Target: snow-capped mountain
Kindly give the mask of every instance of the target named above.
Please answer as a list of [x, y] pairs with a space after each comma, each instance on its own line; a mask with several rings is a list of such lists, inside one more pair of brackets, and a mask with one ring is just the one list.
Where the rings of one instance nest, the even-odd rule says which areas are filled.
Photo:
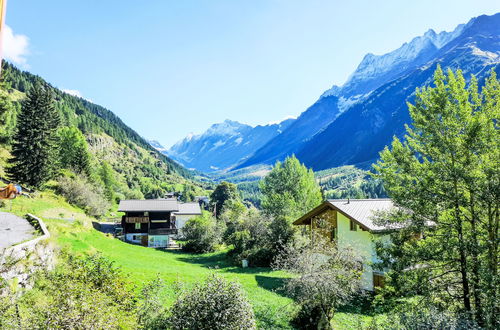
[[474, 74], [481, 80], [493, 69], [500, 72], [500, 13], [490, 16], [483, 15], [472, 19], [466, 24], [460, 24], [453, 31], [437, 33], [431, 29], [395, 50], [383, 55], [367, 54], [343, 86], [334, 86], [323, 93], [316, 102], [303, 112], [296, 120], [286, 121], [277, 126], [269, 125], [253, 127], [230, 121], [214, 125], [202, 135], [186, 137], [166, 153], [186, 166], [208, 172], [218, 169], [237, 169], [260, 164], [272, 164], [294, 153], [303, 162], [317, 170], [349, 164], [368, 165], [378, 158], [378, 154], [392, 139], [394, 135], [401, 136], [404, 132], [404, 124], [410, 122], [406, 102], [412, 100], [416, 88], [430, 84], [438, 63], [443, 68], [461, 69], [467, 78]]
[[235, 165], [243, 160], [275, 136], [279, 134], [289, 126], [295, 119], [287, 119], [279, 123], [264, 125], [259, 125], [255, 127], [230, 120], [226, 120], [221, 123], [213, 124], [208, 130], [201, 134], [197, 135], [190, 135], [178, 142], [169, 149], [165, 153], [187, 167], [206, 172], [210, 172], [227, 169]]
[[271, 164], [295, 153], [300, 159], [317, 170], [347, 164], [369, 163], [378, 157], [378, 152], [389, 143], [394, 135], [401, 135], [409, 118], [406, 102], [411, 99], [416, 87], [431, 83], [433, 73], [438, 63], [444, 68], [462, 69], [466, 75], [475, 74], [482, 78], [492, 68], [497, 68], [500, 61], [500, 14], [489, 16], [484, 15], [470, 20], [467, 24], [458, 25], [452, 32], [436, 32], [430, 30], [393, 51], [383, 55], [367, 54], [343, 86], [334, 86], [322, 94], [317, 102], [308, 109], [285, 131], [271, 140], [248, 159], [236, 167], [240, 168], [257, 164]]
[[322, 97], [333, 95], [341, 96], [348, 98], [354, 95], [364, 94], [379, 87], [388, 81], [393, 79], [409, 70], [415, 69], [428, 61], [444, 46], [449, 42], [459, 36], [469, 25], [473, 23], [474, 19], [466, 24], [460, 24], [451, 32], [444, 31], [437, 33], [431, 28], [421, 36], [416, 37], [408, 43], [404, 43], [400, 48], [383, 55], [376, 55], [369, 53], [365, 56], [361, 62], [342, 87], [334, 86], [322, 94]]
[[162, 153], [166, 154], [167, 148], [164, 147], [161, 143], [156, 140], [147, 140], [150, 145], [154, 148]]

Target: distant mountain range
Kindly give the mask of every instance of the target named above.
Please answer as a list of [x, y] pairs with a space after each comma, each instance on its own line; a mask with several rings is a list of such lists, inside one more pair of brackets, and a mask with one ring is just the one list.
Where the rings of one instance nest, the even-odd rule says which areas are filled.
[[[410, 121], [406, 103], [412, 100], [416, 88], [430, 84], [438, 63], [444, 69], [461, 69], [467, 78], [474, 74], [481, 80], [493, 69], [497, 70], [500, 63], [500, 13], [490, 16], [483, 15], [472, 19], [466, 24], [460, 24], [451, 32], [436, 33], [432, 29], [389, 53], [382, 55], [367, 54], [343, 86], [334, 86], [322, 94], [318, 100], [295, 120], [284, 123], [279, 127], [255, 130], [251, 136], [253, 143], [249, 142], [248, 133], [252, 128], [247, 125], [229, 121], [214, 125], [201, 136], [186, 138], [175, 145], [166, 153], [184, 165], [203, 171], [230, 168], [237, 169], [260, 164], [271, 164], [293, 153], [309, 167], [319, 170], [345, 165], [367, 166], [376, 160], [380, 151], [391, 142], [393, 136], [403, 136], [404, 124]], [[216, 133], [219, 129], [225, 133]]]
[[209, 129], [202, 134], [198, 135], [190, 135], [173, 145], [170, 149], [166, 150], [156, 141], [149, 141], [155, 148], [181, 163], [186, 167], [205, 172], [212, 172], [227, 169], [243, 161], [259, 148], [286, 129], [293, 123], [294, 119], [287, 119], [279, 123], [264, 125], [259, 125], [254, 127], [234, 121], [226, 120], [222, 123], [213, 124]]

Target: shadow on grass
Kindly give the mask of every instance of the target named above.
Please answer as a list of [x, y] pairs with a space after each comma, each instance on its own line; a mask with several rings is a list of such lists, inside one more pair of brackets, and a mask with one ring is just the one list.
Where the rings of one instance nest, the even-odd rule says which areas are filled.
[[255, 278], [259, 287], [278, 294], [284, 297], [290, 298], [290, 297], [286, 292], [284, 289], [284, 286], [286, 282], [286, 278], [277, 277], [273, 277], [260, 275], [256, 275]]
[[180, 250], [161, 250], [162, 252], [171, 254], [178, 255], [177, 260], [193, 264], [196, 264], [208, 268], [227, 268], [231, 266], [227, 260], [224, 253], [221, 252], [208, 254], [193, 254]]
[[338, 308], [338, 312], [349, 314], [360, 314], [368, 316], [372, 316], [376, 314], [372, 306], [373, 299], [374, 297], [373, 293], [365, 292], [367, 293], [361, 293], [357, 295], [347, 304]]

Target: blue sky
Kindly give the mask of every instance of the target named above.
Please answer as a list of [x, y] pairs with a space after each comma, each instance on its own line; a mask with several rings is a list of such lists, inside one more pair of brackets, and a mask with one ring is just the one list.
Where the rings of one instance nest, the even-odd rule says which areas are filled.
[[216, 122], [230, 119], [253, 125], [262, 124], [300, 114], [333, 84], [342, 84], [356, 67], [366, 53], [383, 54], [396, 48], [432, 27], [436, 31], [451, 30], [458, 24], [482, 14], [493, 14], [500, 11], [500, 0], [410, 1], [370, 1], [260, 0], [246, 1], [224, 0], [154, 0], [140, 1], [96, 0], [78, 1], [58, 0], [46, 1], [24, 0], [8, 0], [7, 17], [6, 56], [23, 68], [40, 75], [59, 88], [71, 90], [113, 111], [144, 137], [156, 139], [167, 147], [191, 132], [200, 133]]

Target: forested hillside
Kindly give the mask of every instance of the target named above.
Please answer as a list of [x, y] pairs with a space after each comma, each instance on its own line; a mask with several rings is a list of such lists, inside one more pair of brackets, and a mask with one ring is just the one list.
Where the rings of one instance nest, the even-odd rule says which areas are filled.
[[[0, 176], [4, 179], [13, 179], [8, 173], [8, 161], [11, 157], [17, 124], [23, 101], [36, 84], [41, 86], [51, 94], [53, 106], [58, 113], [60, 123], [57, 135], [59, 156], [53, 156], [58, 171], [50, 179], [56, 179], [61, 177], [84, 176], [83, 181], [90, 183], [95, 191], [103, 191], [109, 201], [113, 203], [120, 198], [151, 198], [163, 196], [166, 191], [189, 191], [192, 196], [197, 191], [201, 192], [199, 185], [193, 182], [191, 172], [156, 150], [136, 132], [110, 111], [84, 99], [70, 95], [50, 85], [40, 77], [20, 70], [8, 63], [3, 63], [2, 82], [0, 94]], [[83, 153], [89, 153], [88, 160], [85, 155], [82, 161], [90, 164], [80, 166], [81, 160], [72, 161], [64, 158], [75, 150], [76, 146], [80, 146]]]

